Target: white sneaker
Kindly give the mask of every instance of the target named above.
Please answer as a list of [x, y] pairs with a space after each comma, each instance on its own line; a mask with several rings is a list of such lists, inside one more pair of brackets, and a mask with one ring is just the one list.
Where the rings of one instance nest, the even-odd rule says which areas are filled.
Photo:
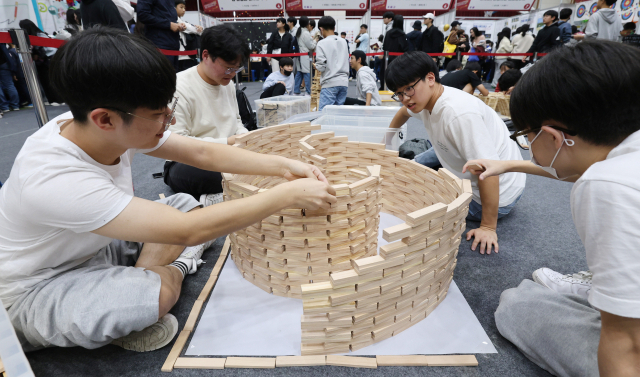
[[223, 202], [224, 200], [222, 192], [217, 194], [202, 194], [200, 197], [199, 202], [205, 207]]
[[169, 344], [178, 332], [178, 320], [171, 314], [167, 314], [154, 324], [138, 332], [133, 332], [128, 335], [115, 340], [110, 343], [116, 345], [128, 350], [139, 352], [145, 352], [159, 349]]
[[570, 275], [563, 275], [548, 268], [541, 268], [533, 272], [532, 277], [535, 282], [548, 288], [560, 293], [567, 293], [576, 294], [588, 299], [589, 293], [592, 286], [592, 273], [589, 271], [583, 271]]

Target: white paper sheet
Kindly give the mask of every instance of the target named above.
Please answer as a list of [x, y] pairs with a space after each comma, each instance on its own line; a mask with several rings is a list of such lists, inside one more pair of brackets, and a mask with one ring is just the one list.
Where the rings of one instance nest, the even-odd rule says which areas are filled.
[[[230, 257], [225, 264], [186, 352], [188, 356], [209, 355], [267, 356], [300, 355], [301, 337], [300, 321], [302, 313], [302, 303], [299, 299], [286, 298], [268, 294], [244, 279]], [[446, 298], [427, 318], [398, 335], [352, 353], [352, 355], [387, 355], [475, 353], [498, 353], [455, 283], [452, 281]], [[403, 222], [394, 216], [381, 214], [380, 234], [384, 228]], [[387, 243], [380, 237], [379, 247]]]

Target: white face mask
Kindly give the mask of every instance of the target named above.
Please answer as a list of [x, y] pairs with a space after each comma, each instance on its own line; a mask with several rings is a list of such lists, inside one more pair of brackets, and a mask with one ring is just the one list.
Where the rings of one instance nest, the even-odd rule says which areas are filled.
[[[551, 167], [555, 161], [562, 147], [562, 144], [556, 153], [549, 167], [544, 167], [539, 164], [535, 158], [533, 154], [532, 147], [531, 147], [533, 143], [544, 130], [540, 130], [533, 140], [529, 143], [531, 156], [531, 162], [542, 169], [546, 172], [558, 179], [561, 180], [568, 178], [568, 177], [563, 178], [559, 178], [555, 168]], [[562, 133], [563, 137], [563, 146], [565, 142], [568, 146], [572, 146], [575, 144], [574, 140], [564, 138], [564, 133]]]

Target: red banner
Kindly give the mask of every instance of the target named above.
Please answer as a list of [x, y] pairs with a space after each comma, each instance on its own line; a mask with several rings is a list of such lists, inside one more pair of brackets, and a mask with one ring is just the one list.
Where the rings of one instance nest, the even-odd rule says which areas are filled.
[[383, 11], [387, 9], [387, 0], [373, 0], [371, 3], [371, 8], [372, 10], [376, 10]]
[[303, 6], [302, 1], [304, 0], [286, 0], [286, 10], [289, 11], [299, 11], [303, 10]]
[[220, 7], [218, 1], [219, 0], [201, 0], [201, 2], [203, 6], [203, 12], [207, 13], [212, 12], [218, 12], [220, 11]]

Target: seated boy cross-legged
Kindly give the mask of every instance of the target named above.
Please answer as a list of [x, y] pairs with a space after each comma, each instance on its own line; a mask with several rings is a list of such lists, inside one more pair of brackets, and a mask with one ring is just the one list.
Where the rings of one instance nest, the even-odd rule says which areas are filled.
[[[86, 30], [60, 48], [51, 62], [52, 84], [72, 110], [53, 119], [27, 139], [15, 161], [8, 179], [0, 192], [0, 298], [26, 351], [50, 346], [96, 348], [112, 343], [136, 351], [155, 350], [169, 343], [177, 332], [177, 321], [169, 312], [179, 298], [184, 275], [197, 271], [197, 263], [209, 241], [250, 225], [284, 208], [327, 208], [336, 201], [334, 191], [316, 167], [277, 156], [261, 155], [223, 144], [205, 142], [166, 131], [174, 118], [176, 75], [170, 62], [146, 39], [116, 29], [99, 27]], [[188, 194], [176, 194], [158, 203], [134, 197], [131, 164], [135, 152], [175, 161], [211, 171], [279, 176], [291, 181], [254, 196], [201, 208], [200, 203]]]
[[[482, 180], [512, 172], [520, 172], [575, 182], [571, 194], [571, 211], [576, 228], [586, 251], [586, 258], [590, 271], [564, 277], [546, 268], [534, 271], [534, 281], [524, 280], [518, 287], [503, 291], [495, 316], [496, 324], [501, 334], [513, 343], [533, 362], [556, 376], [640, 376], [640, 177], [637, 165], [640, 160], [640, 87], [640, 50], [627, 45], [606, 41], [585, 41], [574, 47], [555, 50], [527, 71], [511, 94], [511, 111], [513, 122], [519, 131], [512, 136], [526, 135], [530, 143], [531, 161], [502, 161], [480, 160], [469, 161], [466, 166]], [[559, 90], [558, 83], [572, 83]]]
[[497, 253], [499, 249], [496, 231], [498, 219], [507, 215], [515, 205], [524, 191], [526, 176], [518, 173], [506, 174], [501, 177], [494, 177], [487, 181], [479, 180], [470, 173], [463, 173], [463, 165], [473, 156], [489, 156], [493, 159], [510, 160], [522, 158], [517, 144], [509, 139], [509, 131], [497, 113], [477, 98], [460, 90], [440, 84], [437, 66], [429, 56], [422, 51], [406, 53], [396, 58], [387, 69], [386, 80], [388, 87], [395, 92], [393, 98], [404, 105], [397, 113], [390, 124], [390, 128], [399, 128], [412, 117], [421, 119], [434, 147], [417, 156], [415, 160], [424, 165], [433, 167], [432, 162], [439, 163], [445, 168], [463, 179], [471, 179], [473, 194], [473, 199], [469, 206], [468, 220], [480, 221], [480, 228], [467, 231], [467, 239], [475, 238], [472, 244], [473, 251], [480, 244], [480, 254], [490, 253], [494, 246]]

